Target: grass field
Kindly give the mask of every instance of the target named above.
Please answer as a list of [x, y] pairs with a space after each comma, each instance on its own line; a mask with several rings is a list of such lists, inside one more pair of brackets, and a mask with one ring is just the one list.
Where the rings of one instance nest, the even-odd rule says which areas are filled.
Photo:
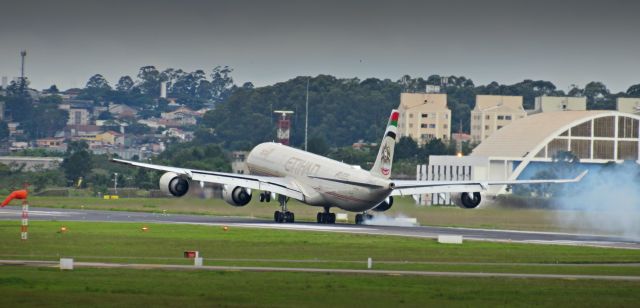
[[[431, 239], [321, 232], [258, 229], [233, 227], [227, 231], [217, 226], [182, 225], [174, 224], [144, 224], [149, 228], [147, 232], [140, 231], [143, 224], [127, 223], [48, 222], [31, 221], [29, 241], [19, 241], [19, 221], [0, 221], [0, 231], [4, 236], [0, 240], [0, 258], [28, 258], [42, 260], [56, 260], [60, 257], [73, 257], [80, 261], [118, 260], [129, 262], [164, 263], [188, 262], [181, 258], [185, 250], [199, 250], [207, 262], [244, 259], [253, 262], [292, 260], [318, 261], [314, 266], [330, 266], [334, 263], [360, 268], [367, 258], [372, 257], [376, 262], [389, 261], [378, 266], [417, 266], [425, 262], [471, 263], [544, 264], [590, 264], [613, 263], [640, 263], [640, 251], [634, 250], [548, 245], [535, 245], [469, 241], [462, 245], [442, 245]], [[59, 228], [64, 225], [69, 231], [60, 234]]]
[[[442, 245], [431, 239], [332, 233], [236, 228], [223, 231], [222, 227], [166, 224], [146, 224], [148, 231], [141, 231], [142, 224], [130, 223], [44, 222], [31, 221], [29, 241], [19, 241], [19, 221], [0, 221], [0, 259], [56, 260], [61, 257], [71, 257], [78, 261], [100, 261], [126, 263], [190, 264], [191, 260], [181, 258], [184, 250], [199, 250], [205, 259], [205, 265], [231, 265], [240, 266], [338, 268], [365, 269], [368, 256], [374, 258], [374, 269], [489, 272], [615, 275], [640, 275], [640, 251], [586, 247], [479, 242], [466, 242], [462, 245]], [[25, 306], [105, 306], [220, 306], [241, 307], [264, 306], [347, 306], [360, 305], [384, 307], [405, 306], [445, 305], [449, 307], [468, 306], [635, 306], [640, 298], [640, 282], [551, 279], [465, 278], [305, 273], [149, 270], [80, 268], [66, 273], [50, 268], [1, 266], [0, 273], [0, 307]], [[58, 232], [63, 225], [69, 229], [66, 233]]]
[[[411, 198], [396, 198], [394, 205], [389, 211], [384, 213], [389, 216], [399, 216], [416, 217], [421, 225], [503, 229], [543, 231], [576, 232], [581, 231], [574, 226], [558, 223], [557, 217], [564, 215], [576, 216], [580, 213], [536, 209], [482, 208], [471, 210], [465, 210], [454, 207], [430, 207], [416, 206]], [[277, 202], [261, 203], [254, 199], [251, 203], [244, 207], [233, 207], [218, 199], [176, 198], [126, 198], [115, 200], [105, 200], [97, 198], [77, 197], [30, 197], [30, 203], [34, 206], [44, 206], [48, 207], [135, 211], [200, 214], [226, 216], [248, 216], [272, 219], [274, 211], [278, 209]], [[295, 212], [297, 220], [315, 221], [319, 208], [307, 206], [292, 200], [289, 204], [289, 209]], [[350, 221], [354, 220], [354, 213], [349, 213]], [[338, 208], [334, 212], [341, 212]]]
[[351, 307], [355, 306], [378, 307], [425, 307], [429, 306], [446, 307], [488, 307], [503, 306], [574, 307], [578, 306], [615, 307], [637, 307], [640, 283], [630, 282], [546, 280], [483, 278], [457, 278], [292, 273], [218, 272], [195, 271], [189, 272], [155, 270], [81, 269], [67, 272], [46, 268], [2, 267], [0, 271], [0, 307], [30, 306], [46, 307], [75, 306], [110, 307], [199, 307], [203, 306], [248, 307], [264, 306], [271, 307]]

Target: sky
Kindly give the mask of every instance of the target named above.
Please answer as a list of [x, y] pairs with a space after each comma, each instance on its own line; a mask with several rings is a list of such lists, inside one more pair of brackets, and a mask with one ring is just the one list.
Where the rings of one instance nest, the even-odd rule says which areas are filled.
[[84, 86], [89, 77], [97, 73], [104, 75], [113, 86], [122, 75], [135, 76], [140, 66], [153, 65], [161, 70], [169, 67], [189, 71], [200, 69], [210, 72], [216, 65], [228, 65], [234, 69], [233, 76], [238, 85], [248, 81], [257, 86], [269, 85], [299, 76], [326, 74], [347, 78], [387, 78], [398, 81], [405, 73], [418, 78], [434, 74], [464, 76], [479, 84], [495, 82], [510, 84], [526, 79], [549, 80], [565, 91], [573, 84], [582, 86], [591, 81], [601, 81], [614, 92], [625, 91], [631, 85], [640, 83], [640, 17], [640, 1], [548, 1], [493, 0], [483, 1], [374, 0], [364, 1], [304, 0], [292, 1], [144, 0], [130, 1], [84, 0], [78, 1], [22, 0], [0, 2], [0, 76], [20, 76], [20, 50], [27, 49], [26, 75], [35, 89], [44, 89], [55, 83], [60, 89]]

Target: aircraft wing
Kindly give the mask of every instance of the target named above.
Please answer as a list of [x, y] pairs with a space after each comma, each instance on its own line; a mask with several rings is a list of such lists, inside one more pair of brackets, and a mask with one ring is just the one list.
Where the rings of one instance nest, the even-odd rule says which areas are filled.
[[304, 195], [295, 182], [288, 178], [284, 177], [277, 177], [261, 176], [238, 174], [200, 170], [159, 165], [116, 159], [112, 159], [111, 161], [122, 164], [160, 171], [171, 172], [184, 176], [193, 181], [213, 183], [225, 185], [236, 186], [272, 192], [290, 197], [299, 200], [304, 200]]
[[536, 184], [553, 183], [570, 183], [579, 181], [587, 174], [586, 170], [575, 178], [571, 179], [546, 179], [524, 180], [498, 181], [429, 181], [407, 180], [398, 180], [394, 181], [395, 187], [390, 195], [410, 195], [434, 193], [443, 193], [447, 192], [451, 193], [462, 192], [478, 192], [488, 190], [489, 186], [500, 185]]

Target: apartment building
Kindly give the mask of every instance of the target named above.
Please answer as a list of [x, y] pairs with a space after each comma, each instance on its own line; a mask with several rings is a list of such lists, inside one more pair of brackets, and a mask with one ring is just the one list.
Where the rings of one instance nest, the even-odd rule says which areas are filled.
[[481, 95], [476, 95], [476, 104], [474, 108], [471, 112], [471, 138], [473, 143], [480, 143], [498, 130], [519, 119], [526, 117], [527, 114], [523, 107], [523, 100], [522, 96]]
[[398, 109], [400, 113], [398, 124], [399, 137], [407, 136], [413, 139], [419, 144], [424, 144], [433, 139], [440, 139], [444, 141], [448, 141], [450, 137], [451, 127], [451, 112], [447, 106], [447, 95], [438, 93], [401, 93], [400, 104]]
[[545, 96], [535, 97], [535, 112], [545, 112], [568, 111], [582, 111], [586, 110], [586, 97], [567, 97]]
[[617, 98], [617, 110], [621, 112], [636, 114], [640, 114], [640, 98], [635, 97], [633, 98], [626, 98], [621, 97]]

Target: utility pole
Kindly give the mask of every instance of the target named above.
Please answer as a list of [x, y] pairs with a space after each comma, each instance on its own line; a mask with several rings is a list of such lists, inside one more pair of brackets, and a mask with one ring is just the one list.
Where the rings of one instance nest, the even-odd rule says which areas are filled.
[[307, 143], [308, 137], [308, 105], [309, 99], [308, 101], [309, 95], [309, 85], [310, 77], [308, 77], [307, 81], [306, 92], [306, 96], [305, 115], [305, 137], [304, 150], [307, 151], [307, 149], [308, 141]]

